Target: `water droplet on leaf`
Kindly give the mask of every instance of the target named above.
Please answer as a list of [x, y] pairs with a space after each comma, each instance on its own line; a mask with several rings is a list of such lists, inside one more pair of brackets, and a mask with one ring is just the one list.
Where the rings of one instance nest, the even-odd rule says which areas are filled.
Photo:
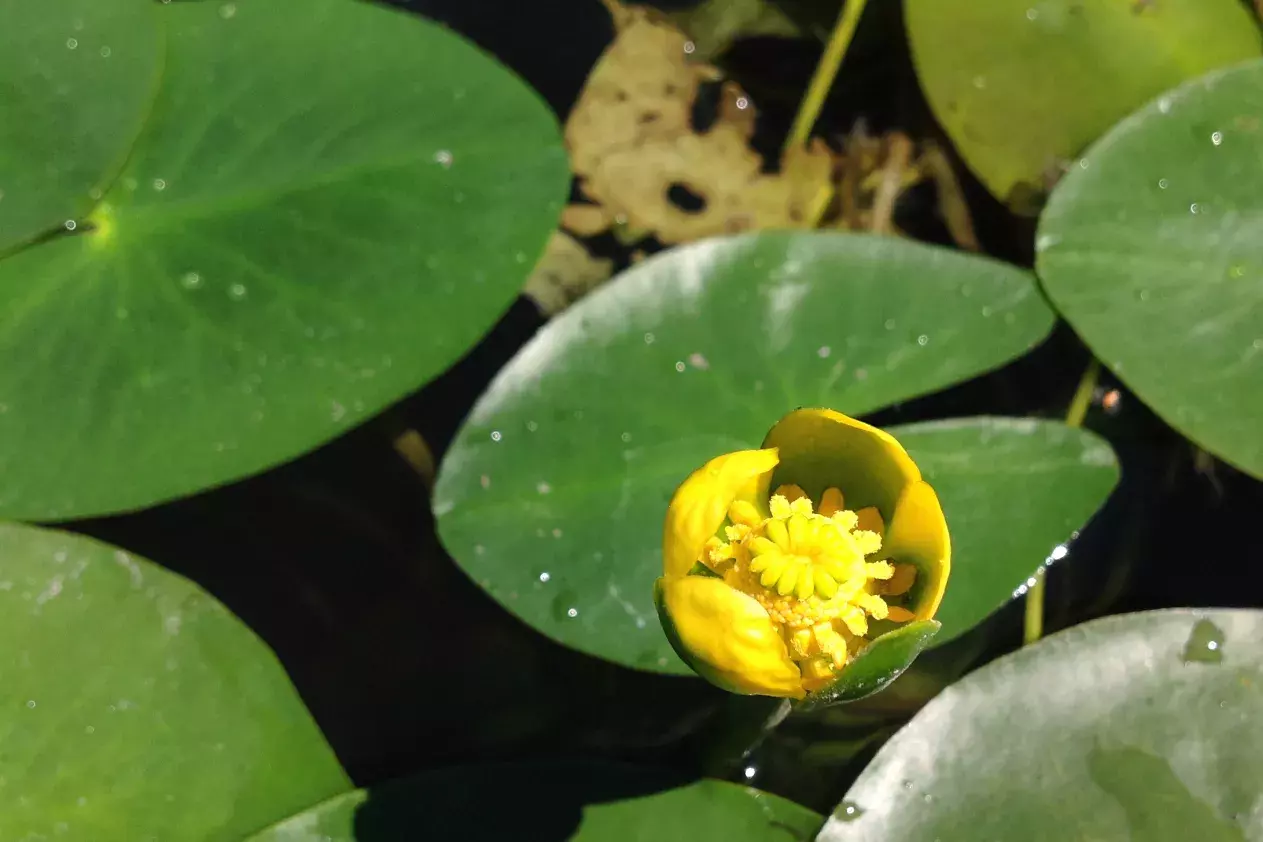
[[1194, 663], [1217, 664], [1223, 660], [1223, 654], [1224, 634], [1221, 629], [1208, 619], [1200, 619], [1193, 627], [1187, 640], [1182, 656], [1185, 663]]

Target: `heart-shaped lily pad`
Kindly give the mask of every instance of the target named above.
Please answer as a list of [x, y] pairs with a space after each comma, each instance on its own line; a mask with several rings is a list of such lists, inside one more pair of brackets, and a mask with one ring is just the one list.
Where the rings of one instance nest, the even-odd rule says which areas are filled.
[[0, 100], [0, 415], [0, 516], [49, 520], [137, 508], [252, 474], [322, 443], [424, 383], [466, 352], [513, 299], [552, 227], [569, 180], [556, 122], [537, 96], [507, 70], [448, 30], [404, 12], [352, 0], [268, 0], [162, 3], [131, 0], [59, 0], [19, 5], [0, 33], [0, 89], [21, 91]]
[[[649, 260], [606, 285], [549, 324], [503, 369], [478, 403], [443, 462], [433, 501], [441, 537], [461, 566], [505, 607], [540, 631], [571, 647], [634, 667], [679, 674], [688, 671], [671, 650], [653, 610], [652, 584], [662, 571], [661, 538], [665, 506], [678, 483], [712, 456], [759, 445], [771, 424], [798, 405], [827, 406], [854, 415], [951, 385], [1000, 365], [1040, 342], [1053, 321], [1029, 274], [1003, 263], [891, 238], [808, 232], [769, 232], [690, 245]], [[1042, 554], [1027, 561], [1022, 575], [1005, 586], [1010, 590], [1042, 560]]]

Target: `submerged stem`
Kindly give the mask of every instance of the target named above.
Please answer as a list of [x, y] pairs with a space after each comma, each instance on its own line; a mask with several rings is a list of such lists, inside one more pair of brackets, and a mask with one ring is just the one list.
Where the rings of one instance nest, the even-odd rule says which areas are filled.
[[784, 147], [785, 151], [802, 146], [806, 141], [819, 115], [828, 92], [835, 78], [852, 40], [867, 0], [846, 0], [794, 120]]
[[[1024, 646], [1039, 641], [1043, 633], [1045, 582], [1045, 569], [1041, 566], [1034, 575], [1035, 582], [1028, 590], [1026, 596], [1024, 620]], [[1075, 393], [1072, 398], [1065, 417], [1065, 425], [1075, 428], [1082, 426], [1100, 375], [1100, 362], [1093, 357], [1082, 375]]]

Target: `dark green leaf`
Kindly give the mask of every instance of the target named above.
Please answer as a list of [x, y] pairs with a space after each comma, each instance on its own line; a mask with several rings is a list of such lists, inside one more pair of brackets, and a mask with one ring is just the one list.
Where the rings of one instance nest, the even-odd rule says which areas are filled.
[[1034, 0], [1025, 4], [1004, 0], [905, 0], [907, 30], [919, 78], [934, 111], [967, 163], [997, 198], [1025, 206], [1056, 179], [1064, 165], [1126, 114], [1165, 89], [1208, 70], [1260, 55], [1260, 31], [1240, 0], [1116, 0], [1107, 3], [1076, 0]]
[[[685, 783], [648, 770], [586, 764], [473, 767], [432, 772], [370, 790], [357, 790], [308, 810], [250, 839], [254, 842], [411, 842], [415, 840], [537, 840], [544, 842], [695, 842], [702, 840], [740, 840], [744, 842], [789, 842], [810, 839], [824, 821], [819, 815], [784, 798], [712, 779]], [[495, 793], [495, 809], [487, 809], [488, 794]]]
[[913, 622], [880, 636], [846, 667], [842, 674], [831, 684], [813, 693], [803, 702], [798, 705], [799, 709], [808, 710], [857, 700], [881, 691], [897, 678], [911, 665], [918, 655], [930, 645], [941, 627], [938, 622], [932, 620]]
[[1263, 478], [1263, 240], [1263, 182], [1259, 171], [1263, 142], [1263, 61], [1202, 78], [1163, 96], [1119, 125], [1085, 156], [1086, 169], [1078, 169], [1057, 188], [1040, 224], [1038, 269], [1050, 296], [1094, 352], [1162, 418], [1201, 446], [1256, 477]]
[[342, 792], [349, 785], [338, 763], [271, 651], [222, 606], [189, 582], [129, 553], [80, 537], [25, 526], [0, 524], [0, 732], [0, 838], [7, 840], [234, 840], [317, 800]]
[[1263, 777], [1263, 720], [1256, 714], [1263, 702], [1263, 611], [1170, 610], [1112, 617], [1070, 629], [984, 667], [941, 693], [883, 748], [859, 778], [818, 839], [822, 842], [885, 842], [893, 840], [1072, 842], [1088, 839], [1157, 842], [1241, 842], [1258, 838], [1259, 782]]
[[[512, 300], [555, 221], [569, 175], [555, 122], [539, 99], [505, 69], [444, 28], [393, 9], [349, 0], [256, 0], [238, 3], [161, 3], [100, 0], [102, 8], [143, 8], [161, 30], [166, 47], [162, 79], [146, 123], [122, 171], [71, 234], [49, 239], [0, 259], [0, 488], [0, 515], [47, 520], [140, 507], [257, 472], [328, 440], [424, 383], [464, 353]], [[39, 56], [65, 43], [47, 44], [39, 26], [18, 36], [22, 56]], [[100, 127], [87, 119], [55, 128], [75, 133], [70, 150]], [[41, 167], [34, 154], [0, 150], [6, 167]], [[0, 107], [0, 126], [15, 118], [7, 98]], [[61, 215], [76, 214], [81, 206], [68, 201]], [[85, 26], [81, 49], [96, 45]], [[108, 61], [126, 59], [121, 42]], [[57, 119], [53, 108], [33, 116]]]
[[1032, 419], [970, 418], [903, 426], [890, 430], [908, 450], [938, 494], [948, 521], [952, 543], [952, 570], [944, 600], [935, 618], [945, 626], [933, 643], [940, 646], [973, 627], [1013, 597], [1014, 591], [1047, 559], [1054, 561], [1064, 553], [1064, 545], [1100, 508], [1118, 481], [1119, 470], [1110, 446], [1094, 434], [1053, 422]]
[[1043, 338], [1052, 321], [1028, 274], [1004, 264], [896, 239], [836, 234], [771, 232], [695, 244], [647, 261], [599, 290], [551, 323], [499, 374], [460, 432], [441, 468], [434, 505], [443, 542], [466, 571], [512, 613], [567, 646], [621, 663], [656, 671], [687, 673], [660, 629], [652, 604], [652, 585], [661, 572], [661, 531], [667, 503], [677, 484], [708, 459], [732, 450], [758, 446], [770, 426], [793, 407], [817, 404], [857, 415], [967, 379], [1019, 355]]

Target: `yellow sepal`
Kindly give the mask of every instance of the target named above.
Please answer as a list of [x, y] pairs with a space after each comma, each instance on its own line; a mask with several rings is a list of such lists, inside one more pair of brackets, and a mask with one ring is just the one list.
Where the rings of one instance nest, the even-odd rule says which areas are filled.
[[917, 620], [932, 619], [942, 600], [949, 576], [951, 551], [949, 534], [945, 517], [935, 492], [928, 483], [921, 481], [908, 486], [896, 506], [894, 516], [889, 525], [884, 550], [888, 557], [900, 563], [911, 564], [917, 568], [917, 580], [914, 586], [915, 605], [911, 606]]
[[786, 644], [764, 608], [753, 598], [730, 587], [721, 579], [704, 576], [690, 576], [676, 579], [661, 578], [656, 583], [655, 594], [664, 628], [678, 654], [698, 673], [720, 687], [738, 693], [802, 699], [805, 694], [799, 669], [790, 658]]
[[856, 511], [873, 505], [888, 522], [896, 502], [906, 487], [921, 480], [920, 472], [911, 458], [895, 438], [884, 431], [830, 409], [800, 409], [785, 415], [766, 435], [763, 447], [779, 449], [779, 464], [772, 479], [778, 484], [794, 484], [800, 487], [813, 499], [819, 500], [829, 487], [839, 487], [849, 509]]
[[778, 456], [775, 448], [734, 452], [713, 459], [686, 479], [669, 502], [664, 529], [664, 573], [667, 578], [684, 577], [697, 561], [705, 542], [715, 535], [724, 521], [733, 502], [739, 500], [753, 502], [761, 497], [765, 503], [772, 469], [777, 465]]

